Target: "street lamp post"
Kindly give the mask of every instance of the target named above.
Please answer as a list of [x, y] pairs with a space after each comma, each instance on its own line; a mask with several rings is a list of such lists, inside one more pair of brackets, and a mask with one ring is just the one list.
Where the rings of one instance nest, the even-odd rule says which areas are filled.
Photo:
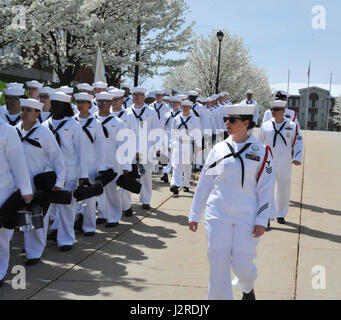
[[217, 79], [216, 82], [216, 94], [220, 93], [219, 92], [219, 83], [220, 67], [221, 51], [221, 44], [224, 37], [224, 33], [222, 31], [218, 31], [220, 32], [217, 32], [217, 37], [219, 42], [219, 46], [218, 61]]
[[139, 76], [139, 66], [138, 64], [140, 60], [140, 56], [139, 47], [141, 43], [141, 24], [139, 24], [137, 28], [137, 46], [138, 48], [136, 54], [136, 60], [134, 80], [134, 86], [136, 87], [138, 86]]

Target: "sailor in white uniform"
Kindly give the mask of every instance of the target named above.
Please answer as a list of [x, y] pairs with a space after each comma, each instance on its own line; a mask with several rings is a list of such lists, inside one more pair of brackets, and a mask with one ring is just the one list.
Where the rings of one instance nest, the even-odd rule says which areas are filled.
[[52, 115], [50, 111], [51, 105], [51, 101], [49, 97], [49, 95], [55, 91], [55, 90], [48, 86], [46, 86], [38, 89], [39, 93], [39, 98], [40, 102], [44, 104], [43, 109], [38, 118], [39, 122], [42, 123], [51, 117]]
[[[92, 95], [93, 95], [93, 90], [94, 90], [93, 86], [92, 86], [87, 83], [80, 83], [82, 84], [78, 84], [77, 87], [79, 93], [86, 93]], [[93, 102], [92, 105], [89, 111], [92, 115], [93, 114], [97, 112], [98, 112], [98, 108]]]
[[128, 129], [125, 123], [117, 117], [110, 113], [112, 102], [114, 95], [107, 92], [96, 94], [97, 104], [100, 110], [96, 116], [102, 125], [102, 129], [105, 136], [105, 148], [104, 146], [105, 153], [104, 157], [106, 163], [107, 169], [112, 169], [117, 173], [117, 177], [110, 183], [104, 187], [104, 194], [99, 197], [99, 203], [98, 210], [99, 208], [98, 224], [106, 221], [106, 228], [112, 228], [118, 226], [122, 215], [122, 200], [121, 189], [115, 184], [118, 178], [121, 174], [131, 172], [131, 164], [127, 162], [123, 162], [121, 157], [122, 155], [118, 150], [122, 144], [119, 138], [121, 130]]
[[252, 90], [248, 90], [246, 93], [246, 99], [240, 102], [240, 104], [247, 105], [253, 105], [257, 106], [255, 107], [254, 122], [256, 123], [256, 127], [257, 126], [259, 118], [259, 108], [258, 104], [253, 98], [253, 92]]
[[70, 97], [70, 101], [72, 109], [74, 113], [74, 115], [78, 114], [78, 110], [75, 104], [72, 103], [73, 97], [74, 88], [73, 87], [63, 86], [55, 90], [55, 92], [63, 92], [69, 96]]
[[140, 181], [142, 185], [140, 196], [140, 201], [143, 209], [150, 209], [150, 203], [152, 196], [152, 177], [153, 159], [156, 154], [156, 149], [157, 141], [153, 141], [148, 138], [151, 132], [156, 129], [160, 129], [160, 123], [158, 120], [158, 116], [156, 111], [145, 104], [145, 100], [146, 88], [134, 87], [132, 91], [134, 104], [130, 107], [135, 117], [137, 126], [139, 128], [136, 135], [136, 156], [139, 160], [139, 163], [143, 165], [145, 171], [143, 175], [141, 176]]
[[21, 108], [20, 107], [20, 98], [26, 97], [24, 95], [24, 89], [10, 87], [10, 88], [5, 89], [4, 92], [6, 96], [6, 102], [7, 112], [3, 115], [3, 119], [9, 124], [12, 126], [14, 126], [21, 122], [20, 113]]
[[[90, 111], [94, 96], [83, 92], [74, 95], [74, 96], [79, 113], [73, 118], [81, 124], [83, 133], [83, 145], [87, 158], [87, 165], [90, 184], [94, 184], [99, 171], [103, 171], [106, 170], [105, 155], [105, 138], [101, 123]], [[81, 220], [79, 220], [79, 227], [84, 232], [84, 236], [90, 237], [95, 235], [96, 227], [96, 205], [97, 197], [93, 197], [88, 199], [84, 200], [84, 206], [82, 211], [77, 208], [78, 213], [82, 212]]]
[[291, 184], [291, 174], [292, 164], [297, 165], [295, 166], [301, 165], [303, 153], [303, 139], [298, 125], [284, 117], [286, 106], [286, 102], [284, 101], [277, 100], [271, 103], [272, 120], [264, 122], [261, 127], [259, 133], [259, 140], [272, 148], [274, 160], [274, 166], [276, 173], [275, 209], [271, 217], [273, 220], [276, 216], [278, 223], [285, 224], [285, 218], [288, 212], [289, 208]]
[[27, 87], [28, 91], [29, 98], [30, 98], [34, 99], [39, 100], [39, 93], [38, 89], [43, 87], [43, 84], [35, 80], [30, 81], [26, 82]]
[[[108, 92], [108, 84], [101, 81], [99, 81], [92, 84], [93, 90], [93, 94], [95, 95], [104, 92]], [[94, 106], [98, 108], [97, 101], [95, 97], [94, 100], [92, 102]]]
[[[127, 127], [128, 131], [123, 143], [127, 143], [130, 141], [134, 141], [135, 144], [136, 139], [135, 135], [138, 129], [135, 117], [131, 109], [131, 108], [124, 109], [123, 104], [125, 91], [117, 89], [109, 92], [113, 94], [112, 107], [112, 114], [124, 122]], [[123, 215], [130, 218], [133, 214], [131, 203], [131, 192], [123, 189], [121, 191], [122, 203], [122, 207]], [[136, 150], [132, 150], [130, 159], [130, 163], [132, 163], [135, 157]], [[131, 167], [129, 170], [132, 171]]]
[[[8, 198], [18, 189], [20, 189], [21, 194], [27, 205], [33, 200], [33, 195], [28, 168], [25, 159], [24, 149], [17, 132], [14, 127], [9, 125], [4, 120], [0, 119], [0, 177], [0, 208]], [[12, 232], [0, 225], [0, 288], [4, 283], [4, 278], [7, 272], [10, 258], [10, 244], [9, 242]]]
[[209, 155], [201, 173], [190, 211], [189, 222], [190, 230], [196, 232], [203, 212], [206, 206], [205, 225], [208, 242], [208, 257], [210, 268], [208, 299], [219, 300], [233, 300], [232, 291], [230, 269], [234, 271], [235, 277], [232, 284], [243, 292], [243, 300], [255, 300], [254, 285], [257, 275], [257, 269], [253, 261], [256, 257], [256, 248], [259, 241], [259, 237], [263, 235], [266, 228], [271, 208], [270, 204], [273, 198], [274, 174], [272, 167], [272, 159], [270, 148], [265, 146], [253, 136], [249, 134], [249, 130], [256, 124], [252, 121], [254, 113], [255, 106], [246, 106], [235, 105], [226, 108], [226, 124], [229, 136], [226, 140], [216, 144]]
[[[89, 183], [88, 177], [87, 156], [86, 151], [82, 142], [83, 136], [81, 124], [73, 118], [74, 114], [70, 103], [71, 97], [61, 91], [50, 94], [52, 117], [44, 122], [43, 125], [49, 128], [54, 135], [62, 151], [66, 170], [65, 183], [64, 190], [72, 192], [77, 188], [78, 184], [85, 184]], [[71, 205], [56, 204], [57, 211], [55, 219], [51, 228], [56, 235], [57, 245], [61, 251], [67, 251], [72, 249], [75, 239], [74, 225], [76, 213], [76, 199], [72, 198]]]
[[[39, 174], [52, 170], [56, 173], [57, 179], [53, 190], [60, 190], [64, 187], [65, 179], [65, 169], [63, 155], [61, 150], [52, 132], [45, 126], [41, 125], [38, 119], [44, 105], [37, 100], [33, 99], [21, 99], [21, 116], [22, 122], [15, 127], [23, 144], [27, 166], [29, 171], [32, 188], [35, 190], [34, 181], [34, 177]], [[44, 250], [46, 242], [46, 237], [48, 225], [48, 217], [45, 216], [43, 229], [32, 230], [24, 233], [24, 241], [26, 256], [26, 265], [33, 265], [39, 262]]]
[[133, 104], [133, 99], [130, 93], [131, 87], [129, 84], [125, 83], [124, 83], [122, 84], [121, 85], [121, 89], [124, 90], [125, 90], [123, 105], [123, 106], [125, 109], [130, 108]]
[[[172, 126], [171, 139], [172, 161], [173, 174], [172, 177], [170, 191], [176, 194], [180, 193], [178, 189], [184, 186], [184, 192], [190, 192], [190, 187], [191, 169], [195, 154], [195, 152], [200, 152], [202, 142], [201, 127], [199, 118], [194, 115], [191, 111], [193, 104], [190, 100], [185, 100], [181, 102], [182, 113], [174, 118]], [[193, 142], [195, 147], [193, 151]]]

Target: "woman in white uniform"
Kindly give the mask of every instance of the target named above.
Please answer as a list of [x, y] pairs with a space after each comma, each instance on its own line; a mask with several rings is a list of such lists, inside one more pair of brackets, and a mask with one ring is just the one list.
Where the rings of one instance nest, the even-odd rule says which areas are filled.
[[[83, 136], [83, 144], [87, 157], [87, 164], [90, 183], [93, 183], [99, 171], [105, 170], [106, 168], [104, 160], [104, 150], [105, 138], [101, 124], [90, 111], [94, 96], [87, 93], [79, 93], [74, 95], [74, 96], [79, 113], [75, 118], [82, 126]], [[96, 205], [97, 197], [92, 197], [92, 198], [84, 200], [85, 205], [82, 215], [82, 229], [85, 237], [90, 237], [95, 235], [96, 225]]]
[[[27, 166], [28, 166], [32, 187], [35, 191], [34, 178], [38, 174], [53, 170], [56, 174], [57, 178], [55, 186], [52, 190], [60, 190], [64, 187], [65, 179], [65, 167], [62, 152], [51, 131], [37, 121], [43, 109], [43, 104], [34, 99], [20, 99], [21, 109], [21, 116], [22, 122], [15, 127], [23, 144]], [[48, 217], [45, 216], [44, 223], [44, 229], [32, 230], [24, 233], [24, 241], [26, 256], [26, 265], [33, 265], [39, 262], [44, 250], [46, 242], [46, 235], [48, 224]]]
[[[88, 184], [87, 156], [82, 141], [82, 126], [73, 117], [74, 114], [70, 103], [71, 97], [61, 91], [50, 94], [52, 117], [42, 124], [47, 127], [52, 131], [63, 153], [64, 162], [66, 169], [65, 185], [64, 190], [72, 192], [77, 188], [78, 182], [81, 184]], [[56, 204], [57, 213], [52, 227], [57, 237], [57, 245], [61, 251], [67, 251], [72, 249], [75, 238], [74, 226], [76, 211], [76, 200], [72, 197], [72, 203], [69, 205]]]
[[256, 248], [259, 241], [259, 237], [263, 235], [267, 225], [273, 196], [274, 175], [272, 169], [272, 157], [270, 148], [265, 146], [248, 132], [254, 127], [253, 116], [256, 106], [244, 106], [237, 105], [225, 107], [228, 138], [214, 146], [207, 159], [200, 177], [193, 201], [189, 219], [189, 230], [196, 232], [203, 211], [206, 205], [205, 224], [208, 241], [208, 256], [210, 271], [208, 299], [229, 300], [233, 298], [232, 293], [230, 268], [234, 271], [235, 277], [232, 284], [243, 291], [243, 300], [255, 300], [254, 283], [257, 277], [257, 269], [253, 261], [256, 257]]
[[[0, 119], [0, 164], [1, 162], [0, 171], [0, 208], [8, 198], [19, 188], [23, 198], [28, 205], [32, 200], [32, 191], [29, 174], [25, 158], [23, 147], [15, 128], [4, 122], [4, 120]], [[6, 275], [9, 263], [10, 253], [9, 243], [11, 230], [4, 228], [0, 224], [0, 288], [3, 284], [5, 275]]]

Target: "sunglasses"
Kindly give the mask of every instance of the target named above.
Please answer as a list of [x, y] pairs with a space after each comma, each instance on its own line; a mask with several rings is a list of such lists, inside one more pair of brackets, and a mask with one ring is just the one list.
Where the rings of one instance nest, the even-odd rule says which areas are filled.
[[280, 111], [285, 109], [282, 108], [271, 108], [271, 111], [275, 112]]
[[141, 94], [136, 93], [133, 93], [133, 96], [144, 96], [146, 94], [140, 93]]
[[242, 119], [238, 117], [225, 117], [223, 118], [225, 123], [228, 121], [233, 124], [234, 122], [235, 124], [236, 120], [241, 120], [242, 122]]

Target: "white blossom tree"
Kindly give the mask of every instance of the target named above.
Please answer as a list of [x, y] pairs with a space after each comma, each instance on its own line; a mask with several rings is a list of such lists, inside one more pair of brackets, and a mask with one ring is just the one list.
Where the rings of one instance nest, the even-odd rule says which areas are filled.
[[[244, 99], [246, 90], [251, 89], [254, 91], [254, 96], [260, 106], [262, 113], [273, 97], [271, 91], [265, 71], [260, 69], [253, 64], [242, 39], [236, 36], [230, 35], [225, 29], [222, 43], [219, 85], [219, 91], [229, 91], [231, 102], [236, 103]], [[202, 95], [207, 96], [212, 95], [216, 90], [216, 84], [218, 61], [218, 49], [219, 43], [216, 37], [216, 31], [213, 31], [208, 38], [200, 36], [194, 40], [193, 49], [190, 53], [184, 66], [173, 68], [167, 71], [169, 72], [164, 81], [164, 87], [169, 88], [177, 88], [183, 90], [189, 90], [198, 87], [202, 89]]]

